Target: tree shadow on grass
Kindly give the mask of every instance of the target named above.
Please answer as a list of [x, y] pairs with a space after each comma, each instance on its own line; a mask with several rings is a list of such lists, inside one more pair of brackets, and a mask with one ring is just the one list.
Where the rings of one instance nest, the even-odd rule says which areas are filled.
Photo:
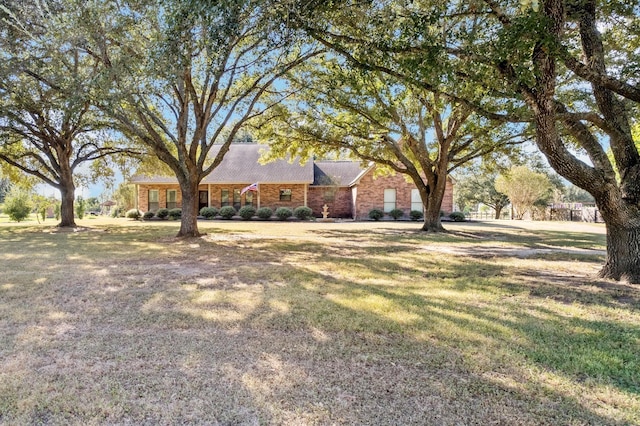
[[[567, 388], [573, 386], [595, 396], [594, 388], [612, 386], [614, 393], [638, 395], [639, 361], [637, 351], [638, 327], [622, 320], [589, 319], [589, 315], [572, 316], [551, 301], [542, 303], [551, 292], [562, 293], [566, 284], [543, 281], [549, 288], [540, 295], [531, 294], [537, 284], [510, 266], [473, 258], [423, 258], [411, 244], [381, 240], [351, 248], [277, 240], [254, 243], [242, 241], [185, 243], [168, 251], [153, 235], [134, 235], [129, 239], [104, 237], [101, 257], [82, 256], [94, 240], [69, 240], [65, 251], [67, 274], [49, 274], [46, 283], [18, 296], [16, 287], [2, 292], [2, 312], [22, 312], [0, 320], [8, 335], [2, 339], [6, 351], [0, 395], [0, 421], [25, 420], [29, 422], [87, 421], [156, 423], [215, 422], [231, 424], [273, 423], [344, 424], [571, 424], [614, 424], [626, 421]], [[602, 308], [635, 309], [636, 302], [617, 306], [610, 288], [604, 287], [598, 303]], [[27, 253], [57, 236], [23, 242]], [[38, 260], [24, 256], [24, 267], [37, 268]], [[578, 293], [573, 303], [586, 304], [586, 295]], [[106, 267], [125, 258], [117, 268]], [[79, 270], [83, 279], [71, 279]], [[558, 376], [549, 380], [536, 374]], [[533, 295], [535, 303], [522, 302]]]
[[[268, 327], [289, 329], [289, 325], [304, 325], [303, 330], [320, 330], [324, 336], [368, 334], [386, 339], [397, 345], [390, 353], [368, 352], [363, 348], [356, 350], [365, 358], [387, 358], [387, 364], [404, 365], [421, 358], [425, 364], [421, 370], [411, 372], [415, 384], [421, 386], [432, 377], [446, 377], [447, 386], [455, 387], [456, 398], [472, 395], [481, 403], [498, 403], [522, 413], [537, 412], [552, 399], [558, 404], [536, 419], [551, 423], [584, 423], [615, 424], [614, 420], [594, 413], [576, 396], [559, 390], [550, 392], [548, 383], [541, 381], [522, 387], [505, 385], [486, 378], [510, 376], [514, 367], [522, 364], [534, 366], [541, 371], [552, 371], [568, 383], [579, 384], [588, 381], [606, 386], [611, 385], [623, 392], [638, 394], [639, 360], [634, 341], [640, 335], [638, 328], [613, 321], [595, 321], [567, 318], [553, 310], [537, 307], [531, 312], [505, 316], [505, 310], [472, 302], [453, 302], [447, 298], [418, 294], [409, 289], [402, 291], [391, 290], [385, 286], [336, 279], [328, 275], [306, 270], [307, 282], [322, 281], [323, 285], [291, 284], [273, 292], [264, 301], [265, 307], [274, 300], [302, 310], [274, 316], [258, 310], [246, 320], [248, 326], [257, 323], [262, 325], [267, 316]], [[466, 422], [515, 422], [492, 411], [487, 417], [467, 417]], [[481, 361], [488, 355], [476, 353], [483, 348], [493, 350], [498, 359]], [[404, 312], [397, 318], [389, 318], [389, 311], [394, 307]], [[459, 404], [452, 404], [452, 411], [465, 410]], [[380, 305], [372, 310], [365, 309], [367, 303]], [[517, 383], [523, 376], [514, 373], [512, 380]], [[427, 345], [430, 351], [415, 357]], [[507, 365], [503, 365], [500, 356], [507, 360]], [[462, 403], [469, 410], [469, 400]]]

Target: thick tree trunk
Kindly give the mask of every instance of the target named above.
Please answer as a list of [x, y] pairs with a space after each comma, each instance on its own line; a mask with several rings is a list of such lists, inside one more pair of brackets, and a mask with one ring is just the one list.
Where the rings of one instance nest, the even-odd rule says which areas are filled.
[[74, 208], [75, 190], [75, 186], [72, 179], [66, 179], [60, 183], [61, 201], [61, 206], [60, 213], [61, 221], [58, 225], [58, 227], [77, 227], [74, 218]]
[[[440, 185], [436, 184], [434, 189], [428, 192], [425, 199], [423, 195], [423, 201], [426, 200], [426, 203], [423, 202], [425, 210], [424, 221], [421, 231], [432, 232], [446, 232], [441, 222], [440, 214], [444, 192], [445, 185]], [[445, 177], [442, 181], [446, 181]]]
[[441, 222], [440, 215], [440, 208], [438, 205], [437, 208], [426, 208], [425, 211], [424, 222], [421, 230], [428, 232], [446, 232]]
[[607, 224], [607, 256], [605, 264], [599, 274], [600, 277], [609, 278], [616, 280], [624, 280], [633, 283], [640, 283], [640, 221], [636, 220], [635, 225], [627, 224], [620, 225], [616, 224]]
[[198, 229], [197, 219], [198, 211], [198, 189], [199, 181], [192, 178], [180, 180], [180, 185], [182, 196], [182, 204], [181, 227], [176, 237], [197, 237], [201, 236]]

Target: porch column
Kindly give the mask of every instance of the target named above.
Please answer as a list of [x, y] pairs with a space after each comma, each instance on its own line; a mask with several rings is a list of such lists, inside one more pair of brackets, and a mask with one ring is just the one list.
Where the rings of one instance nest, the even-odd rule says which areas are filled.
[[258, 182], [257, 187], [257, 210], [261, 209], [260, 208], [260, 196], [261, 192], [260, 189], [260, 185]]
[[304, 201], [303, 205], [306, 207], [307, 207], [307, 203], [308, 189], [308, 184], [304, 184]]
[[211, 184], [207, 184], [208, 196], [208, 207], [211, 207]]

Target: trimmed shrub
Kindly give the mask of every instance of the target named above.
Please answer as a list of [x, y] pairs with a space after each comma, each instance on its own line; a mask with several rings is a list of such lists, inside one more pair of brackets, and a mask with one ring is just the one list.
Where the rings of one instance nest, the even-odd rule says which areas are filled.
[[154, 213], [152, 211], [148, 211], [143, 214], [143, 219], [148, 220], [153, 218], [154, 217]]
[[310, 218], [312, 216], [313, 212], [311, 208], [304, 206], [299, 206], [293, 211], [293, 215], [297, 218], [301, 220], [306, 220]]
[[210, 220], [214, 218], [214, 217], [218, 215], [218, 209], [214, 207], [204, 207], [200, 210], [199, 214], [202, 216], [206, 219]]
[[275, 215], [279, 220], [283, 221], [287, 219], [293, 215], [293, 213], [291, 209], [286, 207], [280, 207], [275, 211]]
[[391, 217], [395, 220], [396, 220], [404, 216], [404, 211], [400, 209], [397, 208], [392, 210], [388, 213], [390, 217]]
[[453, 212], [449, 214], [449, 218], [456, 222], [460, 222], [465, 221], [465, 217], [464, 213], [460, 212]]
[[253, 206], [247, 205], [248, 206], [244, 206], [239, 209], [238, 214], [243, 220], [249, 220], [256, 214], [256, 210]]
[[169, 215], [169, 209], [165, 208], [161, 208], [156, 211], [156, 217], [160, 218], [161, 219], [166, 219]]
[[260, 219], [264, 219], [265, 220], [271, 218], [272, 214], [273, 216], [273, 211], [271, 208], [265, 207], [261, 207], [261, 208], [257, 210], [257, 215]]
[[411, 220], [416, 221], [423, 219], [424, 215], [422, 211], [418, 210], [411, 210], [409, 215]]
[[173, 208], [175, 209], [170, 209], [169, 212], [168, 217], [172, 220], [177, 220], [181, 218], [182, 213], [181, 208]]
[[369, 218], [375, 221], [379, 221], [380, 219], [384, 217], [384, 213], [382, 210], [378, 209], [371, 209], [368, 214]]
[[233, 218], [236, 214], [236, 209], [232, 206], [223, 206], [219, 211], [219, 215], [224, 219], [229, 220]]
[[125, 216], [130, 219], [138, 220], [141, 218], [142, 214], [142, 213], [140, 210], [136, 209], [131, 209], [126, 212]]

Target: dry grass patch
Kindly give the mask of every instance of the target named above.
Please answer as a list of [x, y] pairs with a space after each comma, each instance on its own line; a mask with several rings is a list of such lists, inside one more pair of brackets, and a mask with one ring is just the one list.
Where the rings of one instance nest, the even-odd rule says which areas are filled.
[[[456, 233], [436, 236], [420, 234], [411, 223], [318, 223], [202, 222], [201, 229], [209, 234], [199, 239], [174, 240], [177, 223], [141, 223], [126, 221], [94, 221], [90, 226], [105, 232], [48, 233], [38, 226], [0, 226], [0, 259], [4, 272], [0, 278], [0, 423], [292, 424], [632, 424], [640, 422], [640, 304], [637, 287], [592, 278], [603, 256], [579, 251], [603, 249], [604, 237], [600, 228], [571, 233], [552, 228], [538, 230], [501, 223], [450, 225]], [[548, 250], [518, 257], [515, 250]]]

